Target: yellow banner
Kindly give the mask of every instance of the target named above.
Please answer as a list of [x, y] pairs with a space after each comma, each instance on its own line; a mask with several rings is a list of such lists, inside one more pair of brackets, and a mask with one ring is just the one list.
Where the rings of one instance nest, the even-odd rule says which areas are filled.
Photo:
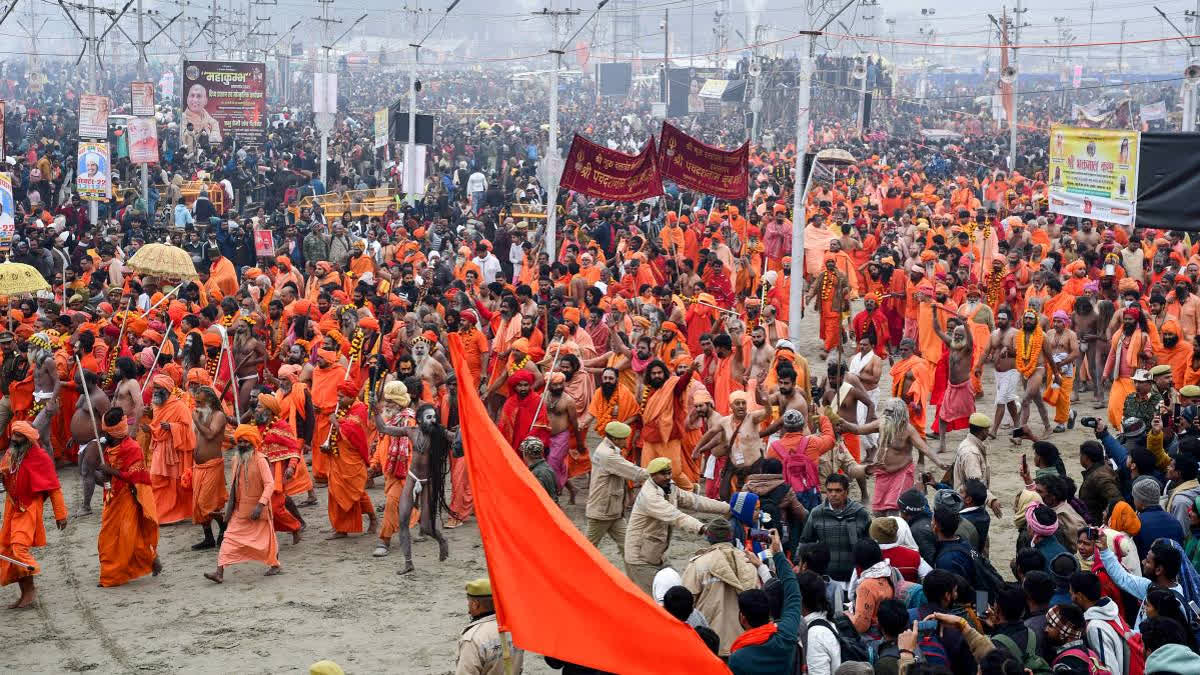
[[1121, 224], [1132, 224], [1135, 210], [1140, 136], [1136, 131], [1053, 126], [1050, 135], [1049, 179], [1050, 185], [1050, 211], [1067, 215]]

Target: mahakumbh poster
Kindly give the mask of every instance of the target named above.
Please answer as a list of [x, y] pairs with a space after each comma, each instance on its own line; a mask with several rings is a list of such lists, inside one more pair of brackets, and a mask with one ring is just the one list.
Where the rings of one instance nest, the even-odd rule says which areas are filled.
[[1066, 215], [1128, 225], [1134, 221], [1138, 174], [1139, 134], [1132, 130], [1079, 128], [1055, 125], [1051, 128], [1049, 165], [1050, 211]]
[[79, 194], [81, 199], [96, 201], [106, 201], [111, 198], [110, 165], [110, 157], [109, 144], [105, 142], [79, 142], [78, 147], [78, 156], [76, 174], [76, 190]]
[[127, 127], [129, 158], [132, 163], [158, 164], [159, 160], [156, 121], [152, 118], [134, 118], [129, 120]]
[[211, 144], [219, 144], [230, 136], [240, 145], [260, 145], [264, 142], [267, 122], [266, 105], [266, 67], [262, 62], [185, 61], [183, 72], [183, 123], [185, 127], [190, 124], [197, 138], [204, 132]]

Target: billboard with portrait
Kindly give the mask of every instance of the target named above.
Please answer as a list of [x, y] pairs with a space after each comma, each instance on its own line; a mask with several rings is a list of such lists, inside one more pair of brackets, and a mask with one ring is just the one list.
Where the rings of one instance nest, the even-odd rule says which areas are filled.
[[151, 118], [133, 118], [129, 120], [127, 125], [129, 158], [132, 163], [139, 164], [157, 164], [159, 160], [158, 151], [157, 126], [155, 119]]
[[0, 214], [0, 252], [6, 252], [11, 248], [15, 233], [14, 207], [11, 174], [5, 172], [0, 174], [0, 206], [3, 210]]
[[154, 116], [155, 112], [155, 90], [154, 83], [148, 81], [142, 82], [136, 81], [131, 83], [131, 114], [140, 117], [147, 117]]
[[105, 142], [80, 142], [78, 146], [78, 154], [76, 174], [76, 189], [81, 199], [96, 201], [107, 201], [111, 196], [109, 143]]
[[108, 97], [103, 95], [81, 94], [79, 98], [78, 133], [80, 138], [88, 138], [103, 139], [107, 138], [108, 128], [108, 118], [110, 110], [110, 103]]
[[249, 145], [258, 146], [264, 142], [267, 123], [266, 104], [266, 67], [262, 62], [185, 61], [183, 72], [183, 125], [191, 124], [197, 137], [206, 132], [210, 143], [217, 144], [231, 136], [239, 146]]

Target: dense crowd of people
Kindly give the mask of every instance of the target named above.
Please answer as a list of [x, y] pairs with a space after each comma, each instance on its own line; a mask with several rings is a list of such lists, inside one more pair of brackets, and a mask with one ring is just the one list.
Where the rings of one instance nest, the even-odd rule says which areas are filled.
[[[914, 112], [898, 97], [878, 103], [872, 132], [859, 135], [849, 115], [814, 117], [814, 146], [845, 148], [856, 160], [812, 184], [806, 223], [793, 223], [795, 120], [767, 120], [773, 144], [752, 149], [748, 198], [729, 202], [667, 184], [664, 198], [636, 204], [609, 203], [570, 191], [560, 194], [556, 250], [545, 250], [543, 90], [468, 70], [445, 73], [423, 91], [422, 107], [442, 111], [419, 198], [409, 207], [395, 165], [372, 145], [371, 112], [401, 95], [404, 84], [385, 72], [353, 72], [343, 79], [351, 109], [331, 133], [327, 182], [320, 180], [320, 138], [305, 110], [274, 106], [260, 148], [180, 130], [178, 110], [159, 115], [160, 161], [143, 196], [127, 156], [112, 162], [120, 189], [93, 225], [72, 184], [79, 76], [65, 65], [43, 64], [52, 76], [34, 92], [21, 77], [0, 83], [13, 180], [15, 235], [7, 260], [33, 266], [50, 290], [5, 297], [0, 347], [0, 470], [6, 498], [0, 536], [0, 583], [21, 589], [13, 607], [34, 606], [47, 503], [59, 528], [100, 509], [99, 586], [112, 587], [162, 572], [159, 526], [189, 521], [196, 526], [195, 556], [216, 556], [208, 580], [220, 584], [231, 566], [255, 561], [277, 575], [317, 521], [332, 540], [367, 533], [379, 558], [400, 554], [399, 575], [414, 571], [412, 527], [436, 543], [440, 561], [452, 553], [444, 530], [468, 526], [475, 514], [460, 426], [494, 424], [553, 502], [584, 505], [581, 529], [592, 545], [613, 539], [628, 578], [740, 673], [1101, 673], [1200, 672], [1200, 621], [1200, 251], [1184, 233], [1122, 226], [1052, 213], [1046, 197], [1047, 108], [1031, 108], [1014, 171], [1007, 168], [1007, 133], [961, 109]], [[584, 87], [563, 91], [561, 126], [617, 150], [635, 151], [658, 126], [641, 99], [598, 100]], [[472, 622], [460, 639], [457, 672], [503, 672], [490, 580], [466, 586]], [[298, 205], [308, 195], [392, 187], [397, 198], [377, 213]], [[197, 273], [148, 273], [132, 260], [143, 245], [157, 242], [182, 248]], [[680, 123], [699, 140], [731, 148], [745, 140], [743, 122], [703, 114]], [[1008, 517], [1019, 532], [1010, 570], [994, 568], [992, 523]], [[1031, 445], [1031, 465], [993, 466], [987, 453], [1000, 441]], [[682, 534], [705, 546], [675, 569], [667, 550]], [[794, 331], [790, 280], [804, 275], [804, 331]], [[459, 419], [459, 397], [481, 398], [492, 419]], [[1020, 473], [1017, 495], [994, 493], [993, 472]], [[1074, 449], [1055, 442], [1080, 423], [1095, 436]], [[78, 472], [79, 491], [69, 509], [59, 477]], [[921, 128], [954, 129], [962, 138], [927, 141]], [[853, 100], [818, 95], [816, 104], [845, 112]], [[890, 76], [873, 61], [870, 81], [890, 90]], [[804, 260], [792, 260], [792, 239], [804, 233]], [[105, 77], [107, 90], [127, 89], [127, 75]], [[995, 410], [980, 411], [987, 378]], [[269, 253], [255, 238], [269, 231]]]

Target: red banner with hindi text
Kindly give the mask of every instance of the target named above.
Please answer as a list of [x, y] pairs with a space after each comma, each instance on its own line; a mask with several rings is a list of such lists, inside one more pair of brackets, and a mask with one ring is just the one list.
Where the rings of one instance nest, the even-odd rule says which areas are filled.
[[730, 151], [700, 142], [664, 121], [661, 135], [659, 165], [664, 179], [672, 180], [681, 186], [724, 199], [743, 200], [748, 196], [749, 174], [748, 168], [749, 140], [737, 149]]
[[612, 150], [592, 142], [576, 133], [566, 159], [560, 182], [561, 189], [575, 190], [591, 197], [615, 201], [634, 202], [663, 195], [662, 180], [658, 165], [658, 156], [653, 138], [649, 139], [639, 154], [630, 155]]

